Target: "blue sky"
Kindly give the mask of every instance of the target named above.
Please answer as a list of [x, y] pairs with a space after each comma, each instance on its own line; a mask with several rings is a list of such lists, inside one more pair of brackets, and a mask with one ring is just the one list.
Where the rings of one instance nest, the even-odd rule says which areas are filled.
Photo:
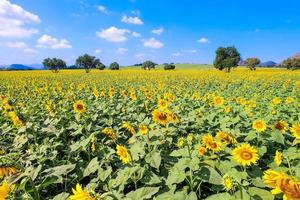
[[93, 54], [106, 64], [116, 61], [124, 65], [139, 63], [149, 59], [158, 63], [169, 62], [196, 63], [212, 63], [215, 55], [215, 50], [220, 46], [226, 46], [233, 45], [237, 47], [243, 58], [252, 57], [258, 57], [263, 61], [272, 60], [278, 62], [300, 51], [300, 16], [298, 12], [300, 2], [296, 0], [283, 1], [275, 0], [255, 0], [249, 1], [229, 0], [129, 0], [12, 0], [0, 0], [0, 64], [22, 63], [27, 64], [40, 63], [46, 57], [59, 57], [67, 61], [71, 65], [78, 56], [85, 53]]

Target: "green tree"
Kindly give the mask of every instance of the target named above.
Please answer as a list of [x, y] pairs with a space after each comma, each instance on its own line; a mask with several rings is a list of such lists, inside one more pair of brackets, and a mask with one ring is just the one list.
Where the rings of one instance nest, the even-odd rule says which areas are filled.
[[287, 68], [288, 69], [294, 70], [299, 69], [300, 69], [300, 58], [289, 58], [285, 60], [284, 60], [282, 64], [282, 66]]
[[55, 58], [47, 58], [43, 60], [43, 63], [44, 67], [50, 70], [54, 73], [58, 73], [60, 69], [63, 69], [67, 67], [65, 61], [61, 60], [63, 59]]
[[142, 66], [142, 67], [144, 70], [148, 70], [155, 69], [156, 64], [154, 62], [150, 61], [145, 61]]
[[112, 64], [111, 62], [109, 69], [114, 70], [119, 70], [120, 67], [118, 63], [117, 62], [113, 62]]
[[103, 70], [107, 67], [102, 63], [101, 62], [95, 67], [100, 70]]
[[98, 60], [95, 56], [91, 56], [87, 54], [82, 55], [84, 56], [79, 56], [76, 60], [76, 65], [79, 67], [81, 67], [85, 69], [86, 73], [88, 73], [94, 68], [101, 63], [99, 59]]
[[262, 62], [257, 58], [247, 58], [244, 62], [249, 69], [250, 67], [250, 70], [256, 70], [256, 66], [260, 64]]
[[216, 52], [216, 56], [214, 62], [214, 67], [220, 70], [226, 69], [227, 72], [231, 72], [230, 71], [232, 67], [237, 67], [240, 60], [240, 55], [236, 48], [234, 47], [219, 47]]
[[164, 66], [164, 70], [173, 70], [177, 67], [173, 64], [165, 64]]

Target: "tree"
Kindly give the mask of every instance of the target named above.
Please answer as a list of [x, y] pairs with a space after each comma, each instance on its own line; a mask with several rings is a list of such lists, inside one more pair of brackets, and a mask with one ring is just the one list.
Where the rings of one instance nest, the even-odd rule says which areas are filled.
[[100, 70], [103, 70], [107, 67], [102, 63], [101, 62], [95, 67]]
[[113, 62], [112, 64], [111, 62], [109, 69], [114, 70], [119, 70], [119, 66], [120, 67], [118, 63], [117, 62]]
[[240, 60], [240, 55], [236, 48], [232, 46], [233, 47], [219, 47], [216, 52], [216, 56], [214, 62], [214, 67], [220, 70], [226, 69], [229, 73], [232, 67], [237, 67]]
[[54, 73], [58, 73], [60, 69], [63, 69], [67, 67], [65, 61], [61, 60], [63, 59], [55, 58], [47, 58], [43, 60], [43, 63], [44, 67], [50, 70]]
[[86, 73], [88, 73], [92, 70], [90, 69], [97, 68], [95, 67], [101, 63], [100, 60], [93, 56], [87, 55], [89, 54], [84, 54], [83, 56], [79, 56], [76, 60], [76, 65], [79, 67], [81, 67], [85, 69]]
[[257, 58], [247, 58], [244, 62], [249, 69], [250, 67], [250, 70], [256, 70], [256, 66], [260, 64], [262, 62]]
[[282, 66], [287, 68], [288, 69], [294, 70], [299, 69], [300, 69], [300, 58], [289, 58], [285, 60], [284, 60], [282, 64]]
[[165, 64], [164, 66], [164, 70], [174, 70], [176, 66], [173, 64]]
[[156, 64], [154, 62], [150, 61], [145, 61], [142, 66], [142, 67], [144, 70], [148, 70], [155, 69]]

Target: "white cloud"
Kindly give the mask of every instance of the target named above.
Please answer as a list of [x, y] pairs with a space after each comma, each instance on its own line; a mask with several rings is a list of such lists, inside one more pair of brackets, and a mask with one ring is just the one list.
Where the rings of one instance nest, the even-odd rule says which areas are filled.
[[173, 53], [172, 56], [177, 57], [183, 55], [179, 52], [175, 52], [177, 53]]
[[68, 48], [72, 48], [71, 44], [65, 39], [60, 39], [60, 40], [51, 36], [44, 34], [43, 36], [39, 38], [37, 42], [39, 44], [35, 45], [39, 48], [46, 48], [59, 49]]
[[106, 7], [102, 5], [97, 5], [99, 6], [96, 6], [99, 11], [105, 14], [109, 14], [109, 13]]
[[137, 32], [132, 32], [132, 36], [135, 37], [141, 37], [141, 34]]
[[136, 54], [135, 57], [140, 60], [144, 60], [145, 58], [145, 54], [143, 53], [138, 53], [140, 54]]
[[110, 42], [122, 42], [127, 41], [127, 37], [126, 34], [132, 32], [126, 29], [119, 29], [113, 26], [111, 27], [95, 33], [99, 36], [97, 37], [99, 37], [106, 40]]
[[199, 43], [203, 43], [204, 44], [209, 42], [209, 40], [207, 38], [203, 37], [198, 40]]
[[38, 51], [34, 49], [30, 48], [25, 48], [24, 51], [26, 53], [38, 53]]
[[35, 23], [40, 23], [40, 19], [38, 16], [23, 9], [21, 6], [14, 4], [7, 0], [0, 0], [0, 36], [5, 37], [12, 37], [21, 38], [28, 37], [34, 34], [38, 33], [38, 30], [36, 29], [25, 27], [25, 25]]
[[119, 54], [125, 54], [128, 50], [129, 49], [123, 48], [118, 48], [116, 52]]
[[27, 46], [26, 43], [22, 42], [9, 42], [8, 44], [7, 42], [7, 47], [12, 48], [17, 48], [22, 49], [26, 47]]
[[145, 23], [138, 17], [129, 17], [125, 15], [124, 15], [121, 20], [121, 21], [125, 23], [138, 25], [142, 25]]
[[149, 38], [151, 39], [145, 40], [143, 41], [144, 47], [146, 47], [158, 49], [163, 47], [164, 45], [164, 44], [154, 38]]
[[95, 48], [94, 53], [98, 54], [102, 53], [102, 49], [96, 49]]
[[155, 29], [151, 31], [153, 34], [161, 35], [164, 31], [164, 28], [160, 27], [162, 28]]

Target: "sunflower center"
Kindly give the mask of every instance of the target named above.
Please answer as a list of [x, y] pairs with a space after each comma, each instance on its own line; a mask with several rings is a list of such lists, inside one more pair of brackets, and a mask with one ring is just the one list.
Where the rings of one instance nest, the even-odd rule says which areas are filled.
[[257, 122], [256, 125], [257, 128], [262, 128], [263, 126], [264, 125], [260, 122]]
[[83, 105], [79, 104], [78, 106], [77, 104], [77, 109], [79, 110], [83, 110]]
[[279, 124], [278, 122], [275, 126], [275, 128], [279, 130], [283, 130], [284, 129], [284, 125], [283, 124], [279, 122]]
[[241, 153], [241, 156], [243, 160], [251, 160], [253, 156], [250, 152], [245, 151]]
[[162, 114], [159, 115], [159, 119], [162, 120], [166, 120], [167, 119], [167, 115], [162, 113]]

